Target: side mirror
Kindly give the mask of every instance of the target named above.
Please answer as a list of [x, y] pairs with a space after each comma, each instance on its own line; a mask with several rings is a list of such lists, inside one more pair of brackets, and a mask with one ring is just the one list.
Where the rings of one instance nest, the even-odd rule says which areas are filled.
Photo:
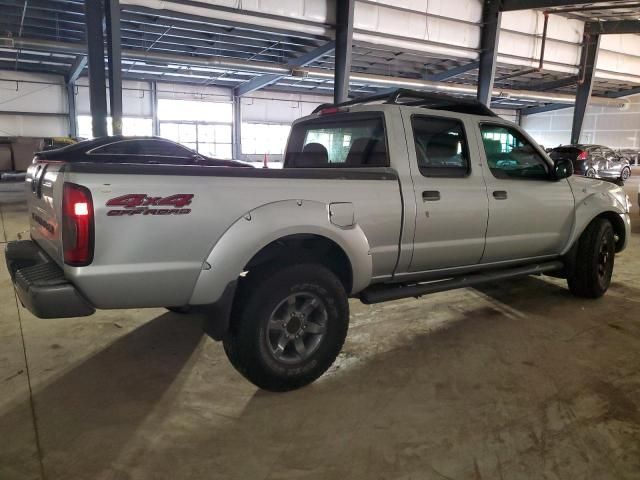
[[567, 178], [574, 174], [573, 163], [569, 160], [563, 159], [559, 159], [555, 161], [554, 170], [554, 179], [559, 180]]

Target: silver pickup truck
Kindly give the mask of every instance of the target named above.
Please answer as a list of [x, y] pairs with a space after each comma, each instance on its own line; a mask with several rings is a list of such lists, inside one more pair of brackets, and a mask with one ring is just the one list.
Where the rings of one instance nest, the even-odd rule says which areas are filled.
[[393, 93], [320, 108], [293, 124], [282, 170], [190, 165], [138, 164], [108, 157], [103, 161], [62, 160], [65, 150], [59, 150], [55, 161], [37, 155], [26, 176], [32, 240], [8, 243], [6, 258], [20, 300], [37, 317], [46, 318], [90, 315], [97, 309], [165, 307], [204, 317], [207, 334], [222, 342], [232, 365], [256, 386], [275, 391], [295, 389], [316, 380], [333, 363], [341, 348], [349, 326], [349, 297], [375, 303], [529, 275], [546, 273], [567, 278], [569, 289], [579, 297], [600, 298], [610, 285], [615, 253], [624, 249], [630, 232], [629, 199], [617, 185], [599, 180], [572, 177], [572, 163], [560, 160], [554, 163], [520, 127], [501, 119], [480, 103], [443, 96], [400, 90]]

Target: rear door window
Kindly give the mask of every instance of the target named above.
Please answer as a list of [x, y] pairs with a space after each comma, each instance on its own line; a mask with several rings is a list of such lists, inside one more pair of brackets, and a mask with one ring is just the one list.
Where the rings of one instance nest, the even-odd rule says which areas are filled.
[[292, 130], [286, 152], [285, 163], [285, 168], [345, 168], [384, 167], [389, 165], [386, 137], [384, 127], [384, 119], [382, 113], [368, 114], [352, 113], [354, 114], [339, 114], [323, 117], [295, 125]]
[[421, 174], [427, 177], [463, 177], [469, 174], [470, 168], [467, 143], [463, 124], [459, 120], [440, 117], [412, 116], [412, 126], [418, 167]]

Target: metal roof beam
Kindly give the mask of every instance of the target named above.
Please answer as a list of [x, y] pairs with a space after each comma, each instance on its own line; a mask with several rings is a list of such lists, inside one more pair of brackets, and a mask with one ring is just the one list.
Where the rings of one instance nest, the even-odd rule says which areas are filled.
[[[542, 9], [566, 6], [568, 1], [558, 0], [503, 0], [501, 11], [508, 11], [522, 10], [535, 9]], [[571, 5], [594, 4], [593, 0], [589, 1], [585, 0], [570, 0]]]
[[[83, 15], [83, 8], [82, 4], [78, 4], [67, 2], [63, 4], [51, 0], [29, 0], [29, 5], [28, 3], [29, 10], [35, 9], [54, 13], [63, 12], [71, 14]], [[24, 0], [2, 0], [1, 4], [5, 6], [15, 7], [22, 9], [24, 6]]]
[[[275, 35], [285, 40], [289, 37], [314, 41], [326, 39], [326, 37], [300, 32], [294, 32], [287, 30], [277, 28], [258, 26], [250, 24], [226, 20], [222, 21], [214, 18], [205, 17], [167, 10], [158, 10], [145, 7], [129, 5], [123, 5], [122, 10], [123, 19], [128, 12], [139, 13], [163, 20], [176, 21], [186, 21], [190, 23], [196, 23], [191, 27], [199, 29], [206, 26], [215, 26], [227, 29], [235, 29], [242, 30], [242, 32], [234, 32], [240, 35], [257, 35], [267, 39], [273, 39]], [[216, 10], [223, 8], [211, 5], [207, 8]], [[230, 9], [236, 13], [237, 9]]]
[[572, 105], [562, 104], [548, 104], [534, 107], [530, 107], [524, 108], [520, 110], [521, 115], [528, 115], [547, 112], [561, 109], [572, 108]]
[[88, 59], [86, 55], [78, 55], [75, 60], [69, 71], [66, 81], [72, 84], [79, 78], [82, 73], [88, 62]]
[[568, 86], [575, 85], [578, 81], [578, 76], [571, 76], [564, 78], [554, 80], [542, 82], [531, 82], [524, 84], [519, 84], [513, 85], [519, 89], [539, 91], [543, 91], [552, 90]]
[[[127, 21], [121, 23], [122, 37], [136, 42], [145, 42], [150, 45], [158, 41], [191, 47], [199, 47], [215, 49], [226, 48], [230, 50], [237, 49], [253, 54], [263, 50], [276, 43], [278, 50], [277, 54], [282, 58], [282, 53], [297, 55], [305, 52], [305, 47], [283, 43], [249, 40], [230, 35], [221, 35], [192, 30], [190, 31], [172, 26], [144, 25], [143, 28], [138, 24]], [[138, 46], [143, 46], [139, 43]]]
[[[268, 74], [253, 78], [253, 79], [241, 85], [234, 90], [234, 95], [240, 97], [278, 81], [284, 77], [284, 75], [274, 74]], [[322, 57], [334, 51], [335, 47], [335, 41], [331, 41], [297, 58], [291, 60], [286, 64], [292, 67], [300, 67], [305, 66], [316, 61]]]
[[[232, 39], [237, 43], [262, 48], [277, 41], [289, 48], [303, 52], [305, 47], [315, 44], [315, 42], [297, 38], [276, 36], [272, 34], [258, 31], [256, 26], [252, 31], [204, 22], [202, 17], [197, 17], [201, 21], [190, 20], [186, 17], [167, 18], [149, 13], [145, 10], [139, 11], [141, 7], [137, 7], [133, 12], [125, 8], [122, 13], [122, 21], [143, 32], [149, 27], [159, 28], [163, 31], [169, 29], [169, 33], [175, 32], [186, 32], [184, 38], [190, 38], [191, 34], [206, 35], [205, 39], [214, 41], [221, 36]], [[178, 33], [177, 37], [184, 34]]]
[[435, 81], [440, 81], [448, 79], [467, 72], [478, 68], [480, 63], [479, 61], [474, 61], [469, 63], [448, 69], [444, 71], [429, 75], [426, 76], [425, 79]]
[[271, 53], [264, 49], [260, 52], [252, 51], [245, 51], [227, 46], [220, 46], [190, 45], [191, 42], [177, 43], [163, 40], [145, 40], [144, 44], [150, 44], [147, 46], [141, 45], [141, 40], [125, 34], [122, 36], [124, 48], [128, 48], [147, 51], [168, 52], [186, 55], [200, 55], [235, 58], [240, 58], [249, 60], [274, 61], [279, 63], [282, 59], [283, 55], [278, 52]]
[[[25, 71], [41, 73], [45, 73], [61, 75], [65, 75], [67, 72], [67, 68], [63, 66], [55, 66], [42, 63], [25, 62], [19, 61], [18, 71]], [[14, 71], [16, 68], [15, 60], [7, 61], [9, 60], [0, 60], [0, 70], [7, 70]]]
[[640, 87], [635, 87], [630, 89], [619, 91], [614, 91], [605, 93], [604, 96], [611, 98], [618, 98], [622, 97], [636, 94], [640, 94]]
[[591, 34], [635, 34], [640, 33], [640, 20], [607, 20], [609, 21], [591, 22], [587, 22], [585, 25], [585, 32]]

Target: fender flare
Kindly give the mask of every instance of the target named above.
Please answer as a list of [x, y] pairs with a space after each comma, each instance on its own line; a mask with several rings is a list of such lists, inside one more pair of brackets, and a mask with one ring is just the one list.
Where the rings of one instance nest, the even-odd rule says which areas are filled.
[[625, 208], [614, 196], [601, 192], [594, 192], [584, 198], [575, 205], [575, 218], [570, 237], [561, 254], [566, 255], [576, 243], [586, 228], [594, 219], [603, 214], [610, 213], [621, 215], [625, 214]]
[[274, 241], [290, 235], [301, 234], [312, 234], [327, 238], [337, 244], [345, 253], [351, 262], [352, 274], [352, 290], [350, 294], [356, 293], [368, 286], [372, 278], [373, 266], [368, 239], [357, 223], [344, 229], [330, 223], [328, 205], [318, 201], [284, 200], [263, 205], [252, 210], [236, 220], [224, 233], [215, 244], [205, 260], [210, 267], [201, 271], [194, 287], [189, 305], [201, 305], [215, 303], [222, 295], [228, 284], [236, 281], [250, 260], [262, 249]]

